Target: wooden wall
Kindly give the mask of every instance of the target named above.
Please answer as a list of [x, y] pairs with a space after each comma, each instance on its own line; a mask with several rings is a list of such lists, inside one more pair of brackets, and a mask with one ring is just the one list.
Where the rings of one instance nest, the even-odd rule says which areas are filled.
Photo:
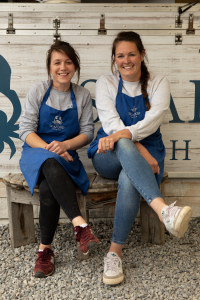
[[[28, 90], [35, 82], [47, 79], [45, 64], [46, 53], [49, 47], [53, 42], [53, 17], [60, 15], [61, 25], [58, 31], [61, 35], [61, 39], [70, 43], [77, 49], [81, 58], [81, 73], [80, 84], [88, 80], [95, 80], [101, 75], [110, 71], [110, 58], [112, 41], [118, 32], [122, 30], [134, 30], [140, 34], [146, 49], [149, 61], [149, 71], [164, 75], [169, 79], [173, 101], [179, 119], [182, 123], [172, 122], [177, 118], [170, 108], [164, 119], [161, 129], [166, 149], [165, 169], [173, 177], [183, 177], [194, 178], [198, 181], [200, 177], [200, 145], [199, 132], [200, 126], [199, 121], [191, 123], [194, 118], [195, 110], [197, 115], [200, 105], [200, 95], [197, 88], [200, 77], [200, 55], [199, 51], [200, 47], [199, 37], [200, 33], [200, 4], [198, 4], [182, 15], [183, 21], [182, 28], [175, 28], [175, 20], [179, 4], [168, 4], [164, 6], [160, 4], [112, 4], [108, 5], [98, 4], [80, 4], [79, 6], [70, 4], [61, 5], [33, 4], [13, 4], [0, 4], [0, 53], [7, 61], [11, 68], [11, 89], [17, 93], [22, 106]], [[0, 178], [10, 172], [20, 172], [19, 163], [22, 143], [19, 139], [13, 138], [16, 149], [15, 155], [10, 159], [10, 147], [4, 142], [4, 148], [0, 155]], [[0, 110], [4, 111], [9, 119], [13, 113], [11, 101], [0, 92]], [[0, 183], [0, 219], [6, 219], [5, 190], [2, 183]], [[194, 26], [196, 30], [194, 35], [186, 35], [189, 13], [194, 13]], [[100, 13], [104, 13], [106, 20], [107, 35], [98, 35], [98, 30], [100, 23]], [[80, 149], [80, 155], [88, 172], [93, 172], [92, 163], [86, 158], [86, 149]], [[8, 26], [8, 15], [13, 12], [15, 35], [5, 34]], [[95, 97], [95, 82], [89, 82], [84, 86], [89, 89], [94, 100]], [[175, 45], [175, 36], [177, 32], [182, 34], [182, 45]], [[179, 149], [186, 148], [188, 142], [188, 159], [185, 160], [186, 150], [175, 150], [173, 154], [173, 145]], [[98, 116], [94, 107], [94, 120]], [[184, 184], [179, 178], [176, 184]], [[101, 125], [97, 122], [96, 129]], [[174, 197], [179, 197], [175, 191]]]

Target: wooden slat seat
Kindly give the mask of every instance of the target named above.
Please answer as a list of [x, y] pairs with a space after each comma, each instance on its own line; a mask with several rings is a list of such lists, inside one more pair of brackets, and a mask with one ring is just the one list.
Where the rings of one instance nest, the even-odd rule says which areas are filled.
[[[11, 242], [13, 247], [17, 247], [28, 244], [35, 241], [34, 223], [33, 214], [33, 205], [40, 205], [39, 200], [39, 185], [37, 184], [34, 189], [34, 193], [32, 197], [28, 185], [22, 173], [14, 174], [10, 173], [2, 179], [6, 186], [7, 192], [8, 211]], [[88, 174], [89, 183], [89, 187], [87, 195], [83, 196], [79, 188], [76, 188], [77, 197], [79, 205], [83, 218], [89, 222], [89, 210], [102, 207], [102, 206], [115, 204], [118, 188], [118, 184], [117, 180], [114, 180], [103, 178], [99, 175], [95, 174]], [[158, 244], [164, 244], [164, 227], [153, 210], [149, 207], [145, 201], [141, 201], [141, 232], [142, 236], [141, 238], [143, 242], [150, 242]], [[167, 180], [167, 174], [164, 174], [163, 180]], [[80, 260], [81, 256], [78, 250]]]

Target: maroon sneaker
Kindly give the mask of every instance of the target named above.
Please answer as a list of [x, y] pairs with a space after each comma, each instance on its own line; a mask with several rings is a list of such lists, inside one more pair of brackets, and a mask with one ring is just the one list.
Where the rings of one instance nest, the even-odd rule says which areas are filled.
[[54, 271], [54, 254], [52, 250], [50, 248], [46, 247], [42, 252], [37, 251], [37, 257], [34, 269], [34, 273], [35, 277], [45, 277], [51, 275]]
[[99, 239], [93, 234], [90, 226], [88, 225], [84, 228], [83, 228], [79, 226], [74, 227], [75, 235], [76, 242], [79, 242], [80, 244], [80, 249], [82, 253], [86, 255], [87, 254], [95, 249], [100, 243]]

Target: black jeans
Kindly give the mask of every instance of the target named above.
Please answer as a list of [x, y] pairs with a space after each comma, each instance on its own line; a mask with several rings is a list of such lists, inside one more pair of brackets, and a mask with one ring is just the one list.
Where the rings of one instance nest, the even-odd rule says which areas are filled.
[[58, 223], [60, 212], [60, 206], [66, 214], [71, 221], [76, 217], [81, 215], [77, 201], [75, 186], [74, 182], [72, 180], [61, 165], [55, 160], [55, 159], [51, 158], [46, 160], [43, 164], [41, 168], [40, 177], [41, 182], [39, 187], [40, 193], [40, 210], [39, 219], [41, 235], [41, 244], [48, 245], [52, 243], [55, 231]]

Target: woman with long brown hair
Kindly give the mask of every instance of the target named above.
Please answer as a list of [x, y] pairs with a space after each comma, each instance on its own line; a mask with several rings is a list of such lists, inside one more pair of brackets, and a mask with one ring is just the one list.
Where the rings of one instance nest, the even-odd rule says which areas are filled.
[[[192, 214], [192, 209], [189, 207], [177, 207], [174, 203], [169, 206], [166, 205], [160, 192], [159, 188], [164, 172], [164, 165], [165, 149], [160, 131], [160, 126], [162, 122], [163, 118], [169, 107], [170, 99], [170, 92], [168, 80], [162, 76], [158, 75], [150, 75], [147, 67], [145, 63], [146, 52], [140, 37], [136, 32], [120, 32], [114, 40], [112, 50], [112, 59], [111, 66], [112, 72], [99, 78], [96, 84], [96, 105], [102, 126], [97, 133], [97, 137], [93, 142], [88, 150], [88, 157], [92, 158], [94, 167], [99, 174], [104, 177], [118, 180], [119, 187], [116, 204], [113, 233], [110, 248], [105, 260], [103, 278], [103, 282], [107, 284], [116, 284], [122, 282], [124, 278], [122, 268], [121, 253], [138, 211], [140, 202], [140, 194], [154, 210], [169, 231], [177, 237], [181, 237], [187, 229], [189, 220]], [[116, 65], [117, 70], [113, 70]]]
[[91, 97], [89, 91], [77, 84], [70, 82], [76, 73], [79, 80], [80, 72], [80, 62], [78, 54], [70, 44], [62, 41], [58, 41], [48, 50], [46, 63], [49, 80], [39, 82], [33, 85], [29, 91], [26, 97], [20, 124], [20, 137], [24, 142], [22, 154], [20, 161], [20, 167], [33, 195], [35, 185], [39, 179], [40, 201], [40, 210], [39, 219], [41, 235], [41, 242], [37, 254], [37, 258], [34, 270], [35, 277], [45, 277], [51, 275], [54, 270], [54, 254], [51, 245], [58, 222], [61, 207], [73, 224], [75, 233], [75, 238], [80, 244], [80, 250], [85, 254], [94, 249], [100, 242], [93, 234], [90, 227], [82, 217], [79, 208], [77, 201], [75, 187], [79, 186], [83, 195], [87, 193], [89, 182], [85, 171], [76, 151], [87, 144], [92, 141], [94, 129], [93, 121]]

